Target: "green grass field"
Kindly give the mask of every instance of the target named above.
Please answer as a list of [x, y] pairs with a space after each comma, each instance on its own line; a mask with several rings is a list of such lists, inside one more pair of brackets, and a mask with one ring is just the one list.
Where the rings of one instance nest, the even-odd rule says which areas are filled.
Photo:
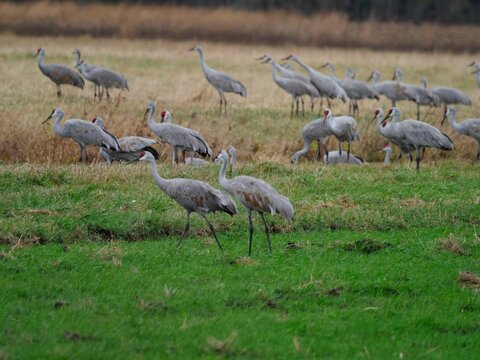
[[[480, 174], [478, 165], [444, 160], [440, 165], [426, 164], [418, 174], [410, 164], [324, 167], [314, 163], [291, 166], [265, 161], [242, 165], [234, 173], [255, 175], [270, 182], [291, 199], [296, 211], [294, 222], [290, 224], [276, 216], [267, 218], [273, 229], [273, 255], [268, 254], [261, 221], [256, 217], [253, 256], [247, 259], [248, 224], [244, 208], [233, 219], [224, 214], [210, 215], [226, 251], [220, 252], [201, 218], [193, 214], [190, 235], [178, 250], [175, 246], [184, 225], [184, 211], [155, 187], [145, 164], [110, 166], [3, 165], [0, 169], [0, 358], [217, 358], [413, 358], [472, 359], [478, 357], [480, 342], [480, 278], [462, 272], [479, 274]], [[164, 177], [191, 177], [217, 184], [217, 166], [192, 168], [158, 165]]]

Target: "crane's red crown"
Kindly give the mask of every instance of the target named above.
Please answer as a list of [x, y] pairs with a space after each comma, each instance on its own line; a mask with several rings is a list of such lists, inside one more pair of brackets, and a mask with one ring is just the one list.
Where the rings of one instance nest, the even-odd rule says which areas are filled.
[[161, 114], [161, 118], [164, 118], [167, 112], [166, 111], [162, 111]]

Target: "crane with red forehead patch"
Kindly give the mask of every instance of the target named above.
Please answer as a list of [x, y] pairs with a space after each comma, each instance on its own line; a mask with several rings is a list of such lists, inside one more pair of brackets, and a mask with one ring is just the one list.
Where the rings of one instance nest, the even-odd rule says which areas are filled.
[[84, 89], [84, 81], [81, 76], [77, 72], [70, 68], [64, 65], [58, 64], [44, 64], [45, 50], [42, 48], [38, 48], [35, 57], [38, 57], [38, 66], [41, 72], [53, 82], [57, 85], [57, 97], [61, 97], [61, 85], [65, 84]]
[[401, 114], [399, 109], [394, 106], [382, 120], [381, 124], [390, 118], [392, 119], [391, 123], [386, 127], [394, 134], [396, 139], [399, 139], [402, 143], [415, 149], [416, 153], [416, 169], [419, 170], [420, 162], [421, 161], [420, 150], [429, 147], [445, 150], [453, 150], [454, 146], [453, 141], [445, 134], [441, 132], [436, 128], [431, 125], [424, 122], [409, 119], [398, 122]]
[[183, 159], [185, 163], [185, 152], [190, 150], [190, 158], [193, 158], [194, 153], [197, 153], [203, 157], [211, 157], [212, 151], [209, 145], [203, 136], [198, 132], [192, 129], [187, 128], [171, 123], [171, 113], [168, 111], [162, 111], [161, 116], [161, 123], [156, 123], [154, 117], [156, 106], [154, 102], [150, 101], [147, 106], [145, 117], [148, 117], [148, 126], [162, 141], [171, 145], [173, 149], [173, 163], [178, 162], [177, 154], [177, 150], [181, 149], [184, 155]]
[[[342, 142], [348, 142], [347, 157], [347, 161], [350, 157], [351, 143], [352, 141], [356, 141], [360, 139], [360, 136], [357, 123], [353, 117], [347, 116], [340, 116], [334, 117], [331, 109], [327, 108], [324, 112], [324, 119], [325, 125], [332, 135], [334, 135], [339, 142], [339, 154], [342, 155]], [[325, 154], [328, 160], [328, 150]]]

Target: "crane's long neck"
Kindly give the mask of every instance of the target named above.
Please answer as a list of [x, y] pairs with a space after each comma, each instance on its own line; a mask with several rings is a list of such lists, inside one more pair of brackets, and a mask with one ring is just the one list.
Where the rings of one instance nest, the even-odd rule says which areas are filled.
[[40, 52], [37, 58], [37, 63], [40, 69], [43, 70], [45, 63], [44, 65], [44, 60], [45, 54], [42, 52]]
[[392, 151], [389, 149], [390, 150], [385, 150], [385, 153], [384, 164], [388, 164], [390, 163], [391, 155]]
[[236, 156], [237, 158], [236, 151], [232, 151], [231, 153], [231, 157], [229, 163], [230, 161], [230, 166], [234, 167], [233, 166], [235, 165], [236, 161]]
[[301, 156], [305, 156], [309, 151], [311, 147], [311, 142], [313, 141], [309, 138], [305, 139], [304, 140], [304, 144], [303, 149], [300, 150], [295, 153], [294, 156], [295, 157], [299, 158]]
[[203, 51], [202, 49], [198, 49], [197, 51], [199, 55], [200, 59], [201, 66], [203, 71], [206, 76], [207, 73], [209, 68], [205, 61]]
[[81, 56], [80, 52], [75, 52], [76, 57], [76, 61], [75, 65], [76, 67], [80, 64], [80, 60]]
[[159, 175], [155, 160], [151, 160], [150, 162], [149, 160], [152, 176], [154, 181], [162, 190], [163, 191], [168, 194], [168, 181], [164, 179]]
[[62, 137], [66, 137], [65, 131], [63, 126], [60, 125], [60, 121], [61, 121], [64, 115], [63, 113], [58, 113], [60, 114], [57, 114], [53, 125], [53, 129], [56, 134]]
[[148, 114], [148, 124], [149, 128], [153, 130], [157, 124], [154, 118], [155, 108], [150, 108]]
[[451, 113], [450, 115], [449, 113], [449, 121], [452, 128], [453, 129], [458, 131], [459, 129], [459, 125], [456, 121], [455, 118], [455, 114]]
[[277, 66], [276, 62], [272, 60], [271, 62], [272, 68], [272, 76], [274, 81], [277, 82], [278, 80], [276, 72], [276, 68]]
[[306, 70], [309, 74], [311, 76], [313, 72], [313, 69], [309, 66], [303, 62], [299, 59], [295, 57], [291, 59], [294, 61]]
[[221, 159], [222, 161], [219, 173], [219, 182], [221, 186], [225, 189], [227, 188], [228, 184], [228, 180], [226, 177], [227, 164], [227, 160], [226, 159], [222, 157]]

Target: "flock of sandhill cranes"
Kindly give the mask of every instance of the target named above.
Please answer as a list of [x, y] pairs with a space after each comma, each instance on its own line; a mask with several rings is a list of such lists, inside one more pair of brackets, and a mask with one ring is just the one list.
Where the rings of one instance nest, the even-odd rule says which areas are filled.
[[[470, 105], [471, 101], [467, 95], [456, 89], [447, 87], [428, 88], [427, 79], [423, 77], [420, 86], [403, 83], [403, 71], [396, 68], [393, 80], [379, 82], [380, 75], [378, 71], [373, 71], [370, 76], [371, 82], [355, 80], [355, 71], [349, 68], [343, 81], [335, 77], [334, 64], [328, 63], [319, 68], [329, 68], [330, 74], [326, 75], [309, 66], [293, 54], [281, 60], [294, 62], [306, 71], [307, 76], [293, 70], [290, 64], [278, 64], [268, 53], [256, 60], [272, 65], [272, 76], [275, 83], [291, 96], [291, 117], [295, 109], [298, 115], [300, 102], [305, 113], [303, 96], [310, 97], [312, 112], [315, 99], [326, 99], [330, 107], [330, 100], [350, 101], [350, 112], [354, 117], [359, 111], [358, 101], [365, 99], [379, 99], [382, 94], [392, 102], [392, 107], [385, 116], [383, 109], [377, 109], [373, 118], [377, 123], [377, 133], [400, 148], [400, 156], [409, 156], [412, 161], [412, 152], [416, 152], [416, 167], [419, 171], [422, 151], [429, 147], [445, 150], [454, 150], [454, 145], [451, 139], [435, 127], [420, 120], [420, 106], [445, 106], [443, 123], [448, 118], [452, 128], [459, 133], [474, 138], [478, 143], [477, 159], [480, 159], [480, 119], [467, 119], [458, 124], [455, 120], [455, 110], [450, 104]], [[237, 176], [230, 179], [225, 178], [229, 160], [227, 151], [221, 151], [215, 160], [221, 163], [218, 182], [225, 192], [217, 190], [205, 182], [189, 179], [163, 179], [159, 174], [155, 162], [160, 156], [153, 146], [159, 144], [158, 140], [136, 136], [129, 136], [118, 139], [106, 129], [104, 120], [97, 116], [91, 121], [71, 119], [60, 125], [65, 113], [57, 107], [43, 123], [54, 117], [53, 131], [59, 136], [72, 139], [80, 145], [80, 161], [86, 161], [86, 145], [93, 145], [101, 148], [100, 155], [109, 165], [114, 161], [134, 162], [139, 160], [149, 162], [154, 182], [168, 195], [186, 210], [186, 225], [178, 246], [188, 233], [191, 213], [196, 211], [207, 222], [218, 245], [222, 249], [213, 225], [206, 217], [209, 212], [222, 211], [233, 216], [238, 211], [230, 195], [238, 199], [246, 208], [249, 221], [249, 256], [251, 252], [253, 233], [252, 211], [258, 212], [264, 224], [268, 247], [271, 252], [269, 229], [263, 213], [279, 214], [292, 221], [294, 210], [288, 198], [280, 194], [271, 184], [250, 176]], [[351, 116], [334, 116], [331, 108], [326, 108], [322, 117], [306, 124], [303, 130], [304, 147], [291, 156], [291, 161], [295, 163], [309, 152], [312, 142], [317, 141], [318, 146], [315, 158], [319, 158], [321, 147], [325, 152], [323, 160], [327, 164], [344, 163], [365, 164], [362, 158], [351, 153], [351, 143], [360, 139], [357, 121]], [[82, 59], [80, 50], [75, 50], [77, 72], [65, 65], [44, 63], [45, 51], [41, 47], [36, 54], [40, 71], [57, 85], [57, 96], [61, 96], [60, 86], [64, 83], [84, 89], [84, 78], [94, 84], [94, 100], [101, 100], [105, 91], [108, 102], [110, 99], [109, 89], [129, 90], [128, 82], [122, 74], [104, 67], [87, 63]], [[164, 143], [172, 146], [172, 162], [179, 163], [178, 149], [182, 151], [183, 161], [191, 165], [202, 165], [210, 162], [194, 156], [212, 157], [212, 150], [205, 138], [198, 131], [173, 124], [171, 112], [165, 110], [160, 113], [161, 123], [155, 121], [156, 105], [150, 100], [145, 111], [145, 118], [151, 131]], [[234, 93], [246, 97], [247, 91], [244, 85], [226, 74], [213, 69], [206, 64], [203, 51], [198, 44], [189, 50], [198, 52], [202, 70], [207, 80], [218, 92], [220, 99], [220, 112], [227, 112], [225, 93]], [[410, 119], [399, 121], [401, 114], [395, 103], [403, 100], [414, 101], [417, 105], [417, 120]], [[340, 145], [338, 151], [328, 151], [325, 140], [330, 136], [334, 136]], [[382, 150], [386, 153], [384, 163], [390, 163], [392, 149], [387, 143]], [[480, 64], [473, 61], [472, 66], [480, 87]], [[236, 158], [236, 150], [232, 147], [229, 151], [231, 170]], [[342, 142], [348, 142], [347, 152], [342, 151]]]

